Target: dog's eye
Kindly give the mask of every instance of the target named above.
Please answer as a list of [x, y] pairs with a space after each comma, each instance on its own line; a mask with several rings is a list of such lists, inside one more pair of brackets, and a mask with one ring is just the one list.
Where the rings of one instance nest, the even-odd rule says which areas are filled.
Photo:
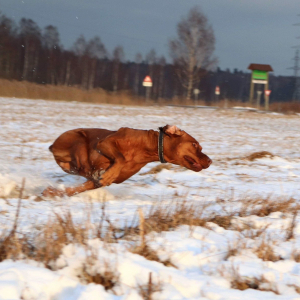
[[192, 145], [196, 148], [199, 146], [195, 143], [192, 143]]

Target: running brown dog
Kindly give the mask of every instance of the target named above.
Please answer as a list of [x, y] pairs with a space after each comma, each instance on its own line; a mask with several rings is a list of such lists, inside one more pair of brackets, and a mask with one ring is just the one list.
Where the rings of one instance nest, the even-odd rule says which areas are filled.
[[104, 129], [87, 129], [81, 128], [68, 131], [59, 136], [49, 148], [52, 153], [58, 165], [67, 173], [85, 177], [87, 181], [81, 185], [76, 187], [70, 187], [63, 191], [50, 187], [43, 191], [43, 196], [69, 196], [104, 186], [108, 186], [113, 183], [121, 183], [136, 173], [144, 166], [148, 163], [157, 161], [166, 162], [182, 166], [194, 171], [198, 172], [209, 167], [212, 161], [209, 157], [202, 152], [202, 148], [198, 142], [191, 136], [184, 131], [174, 126], [167, 125], [159, 128], [159, 132], [152, 130], [140, 130], [128, 128], [121, 128], [117, 131], [112, 131]]

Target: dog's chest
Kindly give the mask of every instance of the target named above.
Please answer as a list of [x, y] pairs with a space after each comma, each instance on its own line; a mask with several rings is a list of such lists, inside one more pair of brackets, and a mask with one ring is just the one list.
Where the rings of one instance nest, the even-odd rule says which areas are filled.
[[130, 162], [126, 162], [121, 170], [121, 171], [118, 177], [115, 181], [115, 183], [120, 183], [124, 181], [132, 176], [138, 172], [145, 164], [138, 163], [131, 161]]

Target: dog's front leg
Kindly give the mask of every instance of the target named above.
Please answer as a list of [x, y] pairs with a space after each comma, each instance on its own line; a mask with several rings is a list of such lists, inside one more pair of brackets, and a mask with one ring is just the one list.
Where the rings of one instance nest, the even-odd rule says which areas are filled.
[[46, 188], [42, 193], [43, 196], [46, 197], [53, 198], [57, 196], [60, 197], [66, 196], [70, 196], [81, 193], [87, 190], [91, 190], [97, 188], [98, 186], [91, 180], [89, 180], [84, 183], [78, 186], [74, 187], [68, 187], [64, 190], [66, 191], [61, 190], [51, 187]]
[[115, 160], [111, 167], [106, 171], [102, 174], [99, 182], [101, 186], [108, 186], [112, 184], [119, 176], [122, 168], [123, 168], [124, 164], [124, 161], [122, 160]]
[[99, 142], [97, 146], [97, 151], [108, 158], [111, 162], [111, 166], [102, 174], [99, 181], [99, 185], [102, 186], [108, 186], [114, 182], [119, 176], [122, 169], [125, 163], [125, 159], [123, 155], [118, 149], [116, 145], [116, 142], [112, 136], [111, 138], [107, 138], [102, 141]]

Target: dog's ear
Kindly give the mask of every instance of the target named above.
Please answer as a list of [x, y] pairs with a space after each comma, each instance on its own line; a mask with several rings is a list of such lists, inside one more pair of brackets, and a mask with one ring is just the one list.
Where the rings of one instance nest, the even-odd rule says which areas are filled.
[[176, 126], [174, 125], [167, 125], [163, 127], [158, 128], [161, 130], [167, 135], [171, 137], [171, 136], [176, 137], [182, 136], [184, 133], [184, 131], [183, 131]]

